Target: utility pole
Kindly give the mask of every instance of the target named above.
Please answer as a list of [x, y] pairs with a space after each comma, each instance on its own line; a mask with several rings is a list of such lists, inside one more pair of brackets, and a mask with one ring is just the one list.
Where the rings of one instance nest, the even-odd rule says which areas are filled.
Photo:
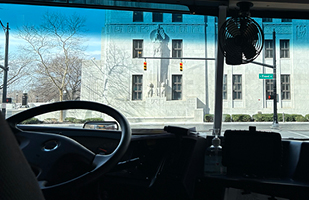
[[5, 119], [6, 113], [6, 107], [7, 89], [7, 83], [8, 69], [9, 71], [8, 64], [8, 55], [9, 37], [9, 24], [8, 22], [6, 27], [2, 24], [1, 20], [0, 23], [2, 27], [5, 32], [5, 51], [4, 66], [0, 66], [3, 70], [4, 71], [3, 84], [3, 88], [2, 105], [2, 113]]
[[278, 125], [277, 107], [277, 86], [276, 69], [276, 33], [274, 29], [273, 34], [273, 47], [274, 51], [273, 58], [273, 76], [274, 90], [273, 107], [274, 111], [273, 112], [273, 127], [277, 127]]

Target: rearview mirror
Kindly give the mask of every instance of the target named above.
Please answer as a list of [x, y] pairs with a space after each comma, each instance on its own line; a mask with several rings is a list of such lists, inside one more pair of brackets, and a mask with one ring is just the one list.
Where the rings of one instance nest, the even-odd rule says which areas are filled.
[[118, 124], [114, 121], [87, 121], [89, 122], [85, 122], [83, 126], [84, 129], [88, 129], [105, 130], [119, 130], [119, 128]]

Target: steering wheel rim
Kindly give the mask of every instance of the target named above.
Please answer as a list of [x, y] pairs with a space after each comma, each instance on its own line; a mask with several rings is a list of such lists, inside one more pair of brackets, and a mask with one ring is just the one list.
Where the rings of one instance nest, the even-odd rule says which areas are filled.
[[[53, 193], [57, 191], [65, 191], [74, 187], [82, 186], [96, 179], [110, 170], [122, 157], [125, 153], [130, 143], [131, 139], [131, 129], [129, 124], [126, 118], [119, 112], [113, 108], [109, 106], [95, 102], [85, 101], [62, 101], [64, 102], [59, 102], [48, 104], [43, 105], [29, 109], [7, 118], [7, 121], [15, 135], [18, 134], [30, 134], [17, 128], [17, 124], [22, 121], [38, 115], [50, 112], [62, 110], [73, 109], [85, 109], [94, 111], [98, 111], [108, 115], [114, 118], [118, 122], [121, 129], [121, 137], [118, 145], [112, 153], [108, 155], [101, 155], [95, 154], [91, 163], [94, 167], [92, 170], [77, 177], [68, 181], [48, 186], [46, 185], [44, 181], [39, 181], [39, 185], [44, 193], [45, 194]], [[61, 135], [57, 135], [58, 139], [64, 140], [65, 142], [77, 148], [85, 154], [87, 154], [91, 156], [89, 152], [85, 151], [90, 151], [74, 140]], [[53, 137], [56, 137], [55, 134], [52, 134]], [[49, 134], [43, 133], [47, 136]], [[27, 155], [25, 155], [27, 159], [28, 161]]]

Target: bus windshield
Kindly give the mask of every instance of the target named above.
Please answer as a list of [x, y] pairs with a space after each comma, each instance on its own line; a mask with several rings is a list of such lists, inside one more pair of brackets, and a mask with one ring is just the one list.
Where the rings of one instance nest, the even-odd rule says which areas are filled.
[[[83, 100], [103, 103], [120, 111], [128, 120], [133, 129], [158, 129], [168, 125], [172, 125], [190, 128], [195, 127], [200, 134], [208, 135], [212, 133], [215, 110], [215, 100], [216, 60], [218, 48], [218, 17], [161, 11], [154, 12], [114, 10], [7, 4], [1, 4], [1, 21], [4, 32], [0, 37], [3, 42], [1, 46], [1, 95], [6, 97], [1, 109], [9, 117], [23, 110], [53, 102], [70, 100], [75, 101]], [[308, 138], [309, 121], [309, 108], [306, 104], [308, 79], [307, 74], [307, 20], [272, 18], [253, 18], [264, 32], [264, 45], [255, 61], [259, 63], [237, 64], [224, 64], [222, 87], [222, 132], [228, 129], [246, 129], [250, 126], [256, 126], [258, 130], [279, 131], [284, 138]], [[85, 111], [78, 113], [68, 110], [61, 113], [57, 112], [31, 119], [27, 123], [57, 123], [66, 125], [78, 124], [80, 128], [87, 121], [112, 120], [101, 114]], [[5, 59], [8, 54], [8, 70], [5, 69]], [[276, 60], [276, 68], [274, 69], [274, 56]], [[7, 73], [7, 81], [3, 80]], [[179, 6], [179, 10], [186, 11]]]

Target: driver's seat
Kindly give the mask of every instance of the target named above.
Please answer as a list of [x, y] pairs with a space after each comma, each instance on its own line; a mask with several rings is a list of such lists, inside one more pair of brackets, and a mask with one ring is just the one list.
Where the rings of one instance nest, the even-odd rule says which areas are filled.
[[44, 198], [39, 186], [36, 178], [21, 150], [20, 149], [19, 145], [10, 128], [2, 115], [0, 111], [0, 200], [43, 200]]

